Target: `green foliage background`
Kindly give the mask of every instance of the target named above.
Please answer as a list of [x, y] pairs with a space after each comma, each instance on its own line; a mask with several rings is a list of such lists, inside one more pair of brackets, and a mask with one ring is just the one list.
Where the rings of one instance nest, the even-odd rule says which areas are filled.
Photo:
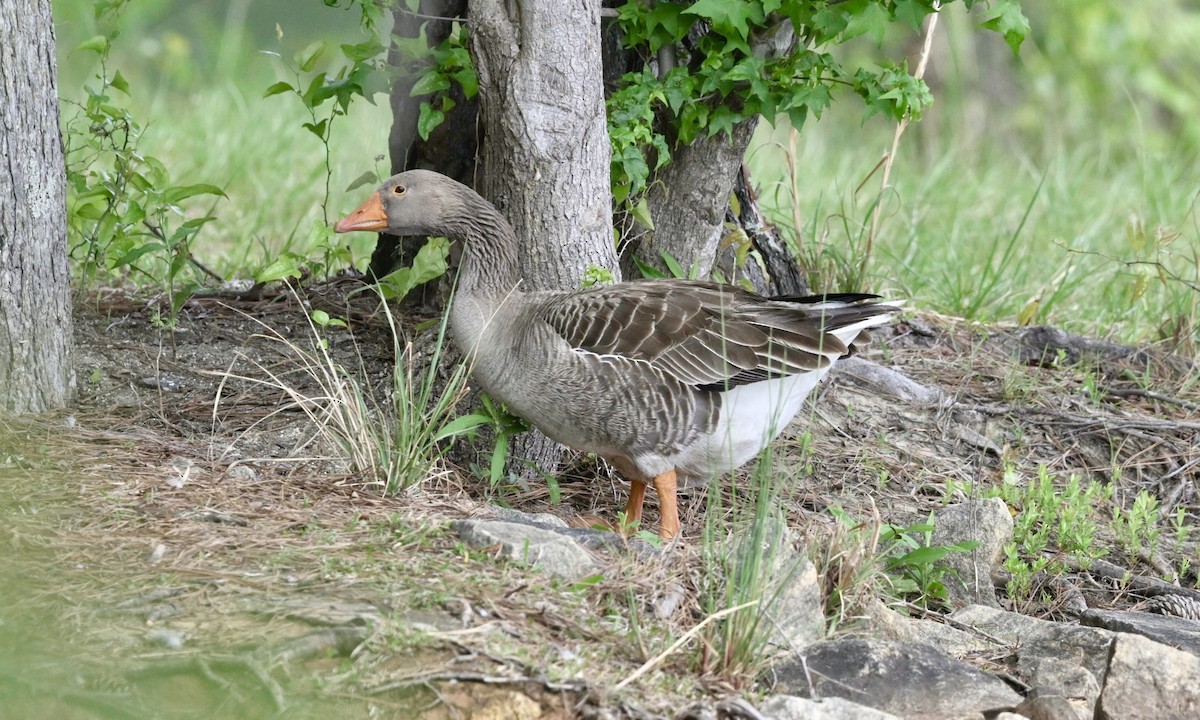
[[[927, 80], [936, 101], [903, 138], [888, 189], [881, 193], [875, 168], [891, 141], [895, 121], [880, 114], [863, 121], [863, 104], [850, 97], [793, 136], [785, 123], [761, 129], [749, 161], [774, 218], [831, 288], [851, 284], [911, 298], [911, 305], [986, 320], [1045, 322], [1124, 339], [1194, 341], [1198, 311], [1197, 153], [1200, 148], [1200, 54], [1200, 10], [1183, 0], [1162, 0], [1151, 9], [1111, 0], [1075, 0], [1069, 3], [1028, 3], [1031, 33], [1015, 59], [1003, 36], [979, 29], [991, 16], [981, 2], [969, 13], [958, 2], [945, 8]], [[385, 104], [354, 103], [328, 140], [332, 207], [322, 209], [326, 148], [302, 125], [313, 120], [299, 103], [261, 96], [272, 83], [292, 80], [286, 63], [318, 39], [337, 44], [362, 42], [358, 9], [311, 2], [228, 0], [139, 0], [128, 5], [110, 60], [130, 84], [130, 110], [144, 122], [143, 150], [161, 161], [178, 186], [212, 183], [227, 193], [190, 247], [199, 258], [225, 276], [256, 276], [284, 255], [327, 261], [325, 215], [351, 209], [362, 191], [343, 191], [366, 171], [383, 171], [390, 115]], [[60, 95], [80, 101], [80, 87], [95, 70], [95, 54], [75, 48], [97, 32], [90, 0], [54, 2], [60, 61]], [[838, 59], [915, 57], [919, 38], [901, 27], [871, 27], [835, 53]], [[864, 249], [871, 209], [882, 202], [883, 220], [864, 274], [851, 272]], [[353, 237], [345, 255], [362, 265], [372, 241]], [[345, 64], [331, 51], [316, 61], [314, 71], [336, 73]], [[209, 206], [185, 211], [203, 217]]]

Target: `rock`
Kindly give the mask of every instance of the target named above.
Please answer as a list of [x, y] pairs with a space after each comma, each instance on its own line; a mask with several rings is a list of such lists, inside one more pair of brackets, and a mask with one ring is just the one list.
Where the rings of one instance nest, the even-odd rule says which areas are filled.
[[872, 636], [901, 641], [928, 643], [949, 656], [961, 659], [973, 653], [993, 651], [997, 649], [996, 643], [983, 637], [932, 619], [921, 619], [908, 617], [891, 609], [879, 600], [875, 600], [865, 610]]
[[1200, 622], [1179, 617], [1124, 611], [1088, 610], [1080, 618], [1080, 622], [1084, 625], [1104, 628], [1115, 631], [1132, 633], [1144, 636], [1151, 640], [1200, 656]]
[[1190, 653], [1174, 649], [1135, 634], [1121, 633], [1116, 638], [1095, 715], [1096, 720], [1164, 720], [1170, 718], [1187, 719], [1200, 717], [1200, 659]]
[[145, 638], [148, 643], [172, 650], [177, 650], [182, 648], [185, 642], [186, 636], [183, 632], [177, 630], [166, 628], [157, 628], [149, 632]]
[[1016, 647], [1020, 666], [1025, 673], [1040, 658], [1052, 658], [1084, 667], [1102, 684], [1111, 644], [1117, 634], [1106, 630], [1053, 622], [979, 605], [973, 605], [953, 613], [950, 617], [960, 623], [971, 626]]
[[572, 578], [583, 576], [597, 570], [598, 564], [589, 552], [570, 539], [553, 531], [513, 522], [462, 520], [451, 525], [464, 541], [475, 547], [500, 546], [500, 556], [530, 565], [550, 575]]
[[1076, 707], [1065, 697], [1059, 694], [1035, 689], [1021, 703], [1016, 709], [1016, 713], [1031, 720], [1085, 720], [1092, 717], [1090, 711], [1085, 715], [1078, 712]]
[[567, 524], [561, 517], [548, 513], [528, 513], [513, 509], [494, 505], [489, 507], [493, 516], [500, 520], [547, 528], [568, 528]]
[[1089, 670], [1077, 664], [1050, 657], [1028, 658], [1021, 666], [1022, 674], [1026, 676], [1028, 684], [1037, 692], [1062, 696], [1067, 700], [1081, 717], [1091, 718], [1100, 689], [1097, 679]]
[[772, 720], [900, 720], [899, 717], [876, 709], [856, 704], [840, 697], [832, 697], [816, 700], [787, 695], [775, 695], [760, 705], [758, 709], [763, 716]]
[[[763, 521], [769, 524], [763, 535], [766, 539], [761, 561], [770, 567], [765, 583], [764, 599], [766, 614], [764, 621], [770, 623], [770, 644], [789, 652], [797, 652], [823, 637], [825, 632], [825, 620], [820, 587], [815, 566], [807, 557], [794, 551], [792, 534], [782, 517], [772, 517]], [[747, 556], [752, 547], [753, 533], [748, 533], [733, 539], [730, 551], [744, 562], [751, 561]]]
[[813, 692], [819, 697], [840, 697], [887, 712], [926, 719], [953, 718], [1012, 709], [1022, 698], [1004, 682], [965, 663], [946, 656], [927, 644], [864, 639], [838, 639], [818, 642], [809, 647], [802, 658], [788, 660], [774, 668], [778, 687], [788, 693], [809, 696], [810, 678]]
[[978, 603], [999, 608], [991, 578], [992, 569], [1001, 559], [1005, 544], [1011, 541], [1014, 523], [1006, 505], [1000, 498], [985, 499], [972, 499], [945, 508], [936, 514], [934, 521], [935, 528], [931, 542], [932, 546], [949, 546], [972, 541], [981, 543], [974, 550], [949, 554], [938, 563], [953, 570], [954, 574], [943, 577], [952, 604], [956, 608]]
[[537, 720], [543, 716], [541, 705], [528, 696], [515, 691], [504, 691], [490, 699], [481, 706], [472, 710], [469, 716], [471, 720]]
[[232, 481], [245, 482], [250, 482], [258, 479], [258, 473], [253, 467], [243, 464], [237, 464], [227, 469], [225, 473], [225, 478]]

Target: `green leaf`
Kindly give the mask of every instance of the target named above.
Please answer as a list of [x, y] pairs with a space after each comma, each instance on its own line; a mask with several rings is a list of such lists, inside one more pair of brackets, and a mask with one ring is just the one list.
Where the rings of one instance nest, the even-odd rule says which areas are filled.
[[295, 92], [296, 88], [284, 81], [279, 81], [269, 86], [264, 93], [262, 97], [264, 98], [291, 91]]
[[439, 125], [444, 121], [444, 113], [439, 109], [435, 108], [427, 102], [423, 102], [420, 107], [417, 129], [422, 140], [428, 140], [429, 134]]
[[294, 60], [300, 71], [306, 73], [312, 71], [321, 55], [323, 54], [327, 46], [324, 41], [315, 41], [306, 47], [294, 56]]
[[359, 176], [346, 187], [345, 192], [349, 192], [364, 186], [377, 183], [378, 179], [374, 171], [367, 171]]
[[677, 260], [671, 255], [664, 251], [660, 251], [660, 255], [667, 269], [673, 278], [683, 279], [687, 278], [688, 274], [684, 270]]
[[161, 243], [156, 242], [152, 242], [141, 245], [130, 250], [112, 262], [112, 267], [115, 268], [131, 265], [143, 256], [149, 253], [165, 250], [166, 246]]
[[648, 229], [652, 231], [655, 229], [646, 197], [642, 197], [630, 210], [630, 212], [636, 220]]
[[920, 29], [925, 17], [934, 11], [927, 0], [895, 0], [895, 6], [894, 15], [896, 19], [906, 23], [914, 29]]
[[129, 85], [126, 79], [118, 69], [109, 82], [110, 86], [122, 92], [128, 96], [130, 93]]
[[302, 126], [324, 142], [325, 138], [325, 131], [329, 120], [326, 118], [315, 124], [310, 122], [303, 123]]
[[846, 28], [843, 32], [843, 40], [848, 40], [866, 34], [870, 35], [878, 46], [882, 44], [886, 28], [890, 20], [887, 10], [880, 4], [871, 3], [851, 17]]
[[256, 273], [255, 280], [259, 283], [266, 283], [288, 278], [297, 278], [301, 276], [300, 262], [301, 258], [291, 254], [276, 258], [276, 259]]
[[449, 253], [449, 240], [441, 237], [431, 237], [414, 257], [412, 266], [398, 269], [379, 279], [379, 290], [386, 299], [401, 299], [417, 286], [443, 275], [448, 269], [447, 260]]
[[81, 43], [76, 48], [76, 50], [92, 51], [101, 54], [106, 53], [109, 48], [109, 38], [103, 35], [96, 35]]
[[163, 197], [166, 202], [170, 204], [175, 204], [182, 200], [199, 195], [214, 195], [227, 198], [226, 193], [219, 187], [209, 184], [195, 184], [193, 185], [174, 187], [169, 188], [164, 192]]
[[470, 432], [480, 427], [491, 423], [493, 419], [478, 412], [458, 417], [444, 426], [434, 435], [433, 440], [437, 442]]
[[410, 96], [414, 97], [433, 93], [449, 89], [450, 87], [450, 82], [448, 78], [435, 70], [432, 70], [423, 74], [413, 86], [410, 92]]
[[[699, 0], [682, 12], [697, 15], [710, 21], [714, 28], [730, 39], [737, 38], [744, 41], [749, 37], [749, 24], [758, 25], [764, 21], [761, 4], [744, 0]], [[728, 32], [733, 31], [733, 36]]]
[[1018, 54], [1020, 46], [1030, 30], [1029, 22], [1022, 11], [1018, 0], [996, 0], [989, 7], [989, 16], [982, 26], [986, 28], [1001, 33], [1015, 55]]

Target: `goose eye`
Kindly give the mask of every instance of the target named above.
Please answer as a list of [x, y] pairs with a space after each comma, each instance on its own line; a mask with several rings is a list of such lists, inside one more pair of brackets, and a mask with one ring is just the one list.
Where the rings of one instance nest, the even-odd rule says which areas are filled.
[[406, 186], [402, 185], [395, 185], [392, 190], [395, 195], [403, 195], [407, 190]]

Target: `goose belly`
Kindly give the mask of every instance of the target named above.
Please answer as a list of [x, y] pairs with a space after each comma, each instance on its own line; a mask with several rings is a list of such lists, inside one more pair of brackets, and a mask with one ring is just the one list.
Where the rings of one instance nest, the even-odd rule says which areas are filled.
[[721, 393], [722, 406], [715, 431], [679, 454], [674, 463], [685, 476], [705, 479], [731, 471], [750, 461], [779, 435], [800, 410], [806, 398], [830, 369], [825, 368], [816, 371], [740, 386]]

